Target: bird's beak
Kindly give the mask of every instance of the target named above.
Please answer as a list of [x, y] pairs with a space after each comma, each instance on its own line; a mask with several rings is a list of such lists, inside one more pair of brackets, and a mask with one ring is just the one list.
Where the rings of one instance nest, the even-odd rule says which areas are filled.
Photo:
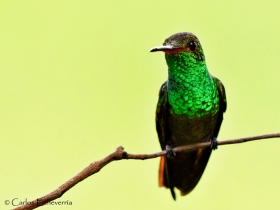
[[171, 51], [175, 49], [176, 49], [176, 47], [169, 45], [165, 46], [161, 46], [155, 47], [150, 49], [150, 52], [162, 51], [166, 52], [164, 51]]

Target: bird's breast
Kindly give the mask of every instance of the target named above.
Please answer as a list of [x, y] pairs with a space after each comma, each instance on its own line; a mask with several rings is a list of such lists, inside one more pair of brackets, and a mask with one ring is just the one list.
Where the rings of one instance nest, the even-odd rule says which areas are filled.
[[213, 112], [217, 112], [219, 108], [219, 100], [217, 88], [213, 81], [209, 79], [205, 79], [198, 82], [188, 83], [190, 82], [183, 83], [173, 82], [173, 79], [168, 79], [168, 100], [172, 108], [171, 111], [177, 114], [183, 114], [187, 115], [191, 118], [200, 117], [207, 115]]

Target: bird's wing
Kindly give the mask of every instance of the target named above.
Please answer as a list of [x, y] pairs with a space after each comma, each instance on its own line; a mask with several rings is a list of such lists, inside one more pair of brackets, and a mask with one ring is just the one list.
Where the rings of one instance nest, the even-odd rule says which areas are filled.
[[166, 130], [165, 125], [166, 127], [167, 109], [168, 104], [167, 99], [167, 82], [166, 82], [160, 87], [159, 97], [156, 110], [156, 128], [162, 151], [163, 150], [165, 150], [166, 142]]
[[[166, 126], [166, 122], [168, 110], [167, 91], [167, 82], [166, 82], [160, 87], [159, 97], [156, 110], [156, 128], [158, 135], [158, 136], [162, 150], [165, 150], [166, 144], [166, 137], [167, 133]], [[170, 182], [168, 172], [168, 161], [167, 161], [165, 156], [161, 156], [161, 158], [159, 170], [159, 186], [161, 187], [165, 187], [170, 188], [173, 199], [175, 200], [176, 198], [173, 185]]]
[[214, 77], [213, 78], [214, 82], [216, 83], [219, 95], [219, 105], [218, 118], [217, 123], [215, 127], [214, 133], [214, 137], [217, 137], [223, 120], [223, 114], [226, 110], [227, 106], [226, 96], [225, 89], [222, 83], [218, 78]]

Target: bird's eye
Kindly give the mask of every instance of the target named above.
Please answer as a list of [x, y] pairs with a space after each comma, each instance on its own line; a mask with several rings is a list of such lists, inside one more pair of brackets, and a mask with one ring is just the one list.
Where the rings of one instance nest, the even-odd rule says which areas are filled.
[[193, 41], [192, 40], [189, 44], [189, 48], [191, 51], [195, 51], [196, 47], [196, 43]]

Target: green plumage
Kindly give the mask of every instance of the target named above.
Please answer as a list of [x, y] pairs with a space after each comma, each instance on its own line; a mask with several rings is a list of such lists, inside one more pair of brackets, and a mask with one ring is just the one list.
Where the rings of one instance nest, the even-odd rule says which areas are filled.
[[[207, 69], [203, 52], [202, 47], [196, 36], [190, 33], [185, 32], [173, 35], [166, 39], [163, 46], [154, 48], [150, 51], [164, 51], [166, 60], [168, 67], [168, 79], [162, 86], [160, 90], [156, 113], [156, 126], [160, 143], [163, 150], [168, 146], [173, 147], [202, 142], [212, 141], [217, 137], [223, 118], [223, 114], [226, 109], [226, 99], [224, 87], [218, 79], [210, 75]], [[160, 179], [164, 182], [160, 184], [171, 189], [172, 196], [175, 200], [174, 186], [180, 190], [182, 195], [186, 195], [195, 187], [203, 173], [211, 153], [211, 147], [185, 153], [178, 153], [173, 159], [165, 158], [164, 170], [164, 174], [160, 174]]]
[[191, 118], [204, 116], [208, 114], [214, 114], [219, 110], [217, 85], [213, 81], [211, 76], [207, 70], [205, 61], [197, 61], [193, 58], [193, 54], [189, 52], [181, 52], [177, 55], [166, 55], [166, 59], [168, 66], [168, 100], [171, 105], [173, 111], [177, 114], [187, 114]]

